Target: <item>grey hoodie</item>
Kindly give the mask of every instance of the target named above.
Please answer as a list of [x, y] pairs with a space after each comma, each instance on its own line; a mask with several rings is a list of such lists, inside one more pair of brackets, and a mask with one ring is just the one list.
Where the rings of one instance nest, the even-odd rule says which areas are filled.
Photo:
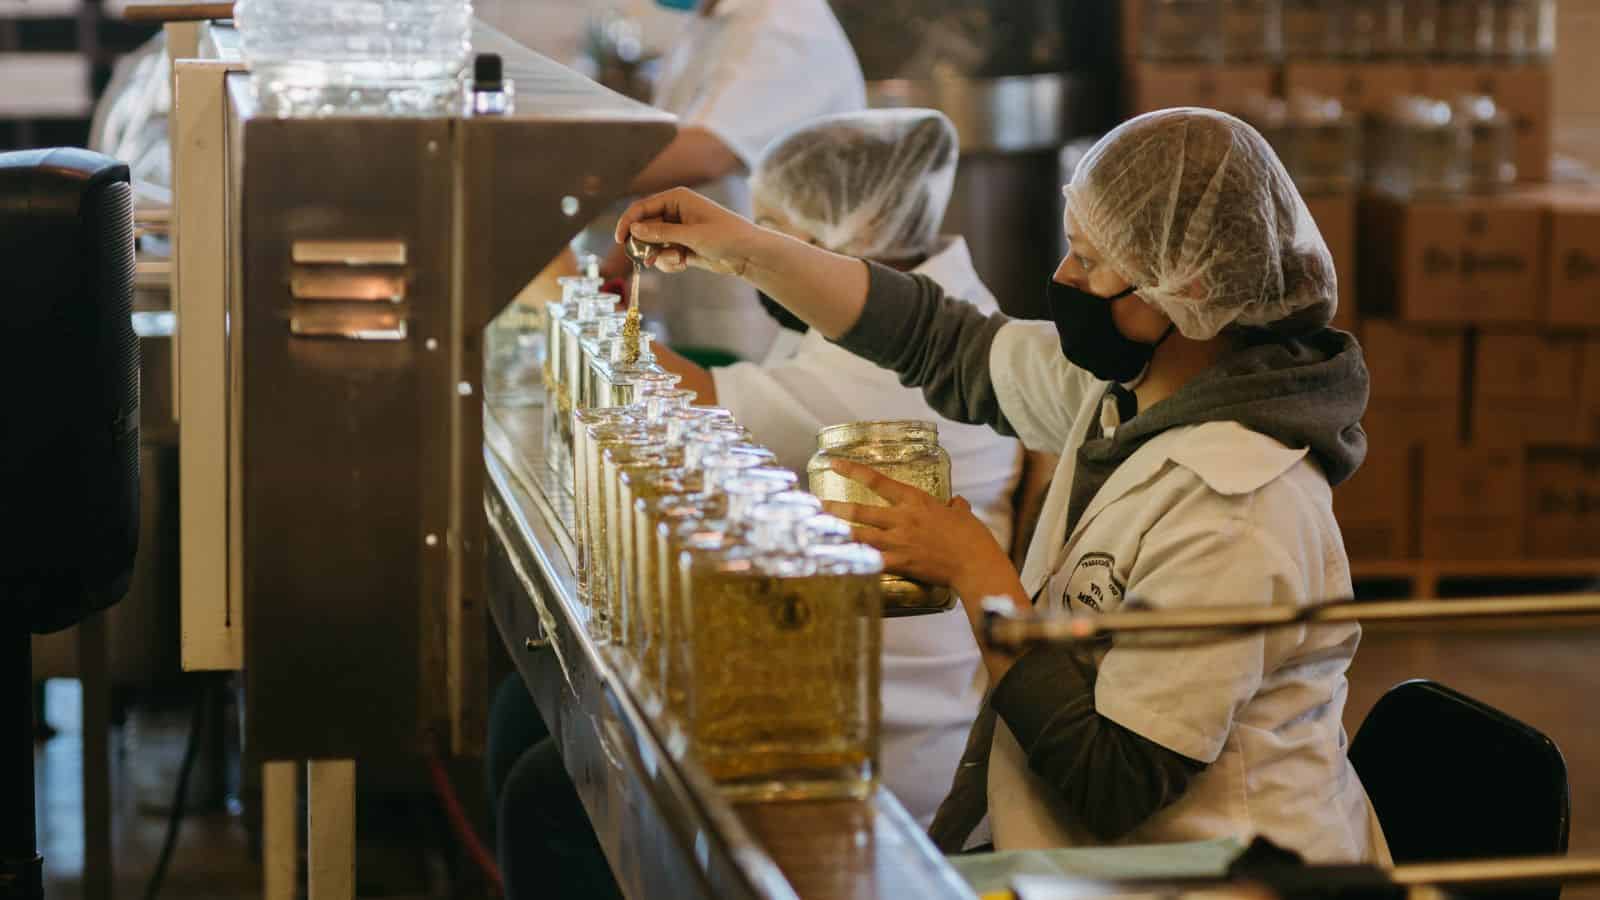
[[[1095, 657], [1066, 649], [1040, 648], [1021, 656], [992, 690], [975, 723], [951, 789], [929, 831], [945, 852], [959, 852], [987, 810], [987, 766], [996, 715], [1002, 716], [1026, 753], [1031, 769], [1058, 792], [1054, 800], [1098, 839], [1115, 840], [1182, 795], [1204, 764], [1171, 751], [1098, 714], [1094, 707]], [[1146, 442], [1168, 429], [1214, 421], [1234, 421], [1292, 447], [1308, 447], [1333, 486], [1347, 479], [1364, 460], [1367, 439], [1359, 423], [1368, 397], [1368, 375], [1359, 345], [1348, 333], [1323, 329], [1296, 338], [1249, 331], [1241, 348], [1161, 402], [1126, 419], [1111, 438], [1102, 437], [1096, 422], [1090, 438], [1077, 448], [1077, 465], [1069, 499], [1067, 533], [1114, 470]], [[932, 409], [956, 421], [988, 424], [1005, 434], [1015, 433], [1001, 411], [989, 374], [988, 352], [1005, 316], [985, 316], [968, 305], [949, 301], [932, 281], [870, 264], [870, 291], [860, 318], [838, 344], [899, 374], [904, 385], [921, 387]], [[1123, 388], [1108, 385], [1124, 407], [1132, 399]]]

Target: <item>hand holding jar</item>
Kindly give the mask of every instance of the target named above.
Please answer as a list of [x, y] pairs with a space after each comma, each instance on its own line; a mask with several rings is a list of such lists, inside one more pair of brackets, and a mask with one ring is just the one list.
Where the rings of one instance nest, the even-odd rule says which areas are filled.
[[865, 465], [840, 459], [832, 460], [833, 471], [864, 486], [887, 502], [887, 506], [825, 500], [825, 511], [855, 524], [853, 538], [882, 552], [886, 570], [937, 586], [945, 586], [978, 600], [984, 593], [969, 588], [991, 584], [1001, 575], [1017, 578], [1008, 556], [984, 524], [972, 512], [966, 500], [957, 496], [945, 502], [922, 490], [890, 478]]

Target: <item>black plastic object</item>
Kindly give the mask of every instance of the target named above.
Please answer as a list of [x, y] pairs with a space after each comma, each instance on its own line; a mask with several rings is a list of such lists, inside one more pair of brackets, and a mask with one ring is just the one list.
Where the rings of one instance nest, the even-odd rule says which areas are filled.
[[496, 53], [481, 53], [474, 58], [473, 90], [481, 92], [490, 91], [499, 91], [503, 89], [503, 67], [502, 58]]
[[119, 601], [128, 589], [138, 540], [139, 512], [139, 347], [131, 322], [134, 258], [132, 193], [125, 163], [81, 149], [47, 149], [0, 154], [0, 422], [0, 604], [8, 608], [3, 619], [39, 634], [62, 629]]
[[[1350, 746], [1349, 757], [1370, 798], [1396, 864], [1511, 856], [1561, 854], [1567, 851], [1570, 817], [1570, 800], [1566, 766], [1558, 747], [1546, 735], [1502, 712], [1435, 682], [1417, 679], [1391, 687], [1367, 715]], [[1492, 896], [1552, 900], [1560, 895], [1559, 887], [1496, 892]]]

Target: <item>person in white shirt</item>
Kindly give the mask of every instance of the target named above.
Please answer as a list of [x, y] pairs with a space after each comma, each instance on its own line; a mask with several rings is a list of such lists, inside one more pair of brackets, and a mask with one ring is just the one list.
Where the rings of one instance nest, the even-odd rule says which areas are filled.
[[[1010, 321], [949, 299], [932, 281], [824, 250], [758, 227], [685, 190], [647, 198], [625, 212], [616, 231], [658, 245], [653, 264], [669, 273], [690, 266], [742, 276], [841, 346], [895, 370], [942, 414], [1019, 436], [1028, 448], [1061, 451], [1061, 461], [1020, 573], [960, 497], [946, 503], [859, 465], [835, 465], [891, 502], [886, 508], [830, 503], [829, 511], [861, 524], [856, 535], [883, 551], [889, 570], [956, 589], [976, 631], [986, 596], [1078, 615], [1144, 607], [1175, 609], [1246, 604], [1292, 608], [1351, 595], [1349, 564], [1331, 507], [1331, 487], [1349, 477], [1364, 459], [1368, 374], [1354, 337], [1329, 327], [1337, 302], [1331, 255], [1283, 165], [1259, 132], [1214, 109], [1159, 110], [1121, 124], [1093, 147], [1066, 185], [1065, 233], [1071, 248], [1047, 287], [1053, 322]], [[1347, 758], [1342, 713], [1360, 628], [1354, 623], [1282, 629], [1174, 645], [1122, 635], [1090, 651], [1038, 647], [1015, 658], [986, 648], [983, 660], [993, 687], [930, 834], [947, 853], [969, 848], [986, 814], [998, 849], [1262, 836], [1315, 862], [1387, 862], [1387, 847], [1363, 787]]]
[[[750, 214], [748, 176], [763, 148], [784, 131], [818, 116], [865, 109], [865, 83], [853, 49], [825, 0], [660, 0], [660, 6], [685, 10], [689, 18], [680, 37], [663, 59], [653, 105], [678, 117], [679, 132], [673, 141], [633, 180], [633, 193], [646, 194], [677, 186], [691, 186], [740, 214]], [[752, 290], [737, 281], [700, 274], [649, 286], [645, 312], [665, 320], [668, 341], [681, 346], [727, 351], [746, 359], [761, 359], [779, 330], [755, 305]], [[624, 275], [628, 262], [619, 254], [612, 254], [603, 273], [610, 276]]]
[[[898, 109], [846, 113], [813, 120], [776, 139], [762, 154], [751, 180], [756, 219], [794, 238], [835, 251], [862, 256], [927, 279], [984, 314], [996, 313], [998, 306], [975, 272], [963, 238], [938, 233], [953, 187], [959, 152], [958, 135], [948, 119], [934, 110]], [[941, 443], [952, 458], [952, 491], [964, 495], [995, 541], [1009, 547], [1013, 528], [1012, 498], [1019, 479], [1022, 451], [1018, 442], [982, 426], [960, 424], [937, 416], [917, 390], [901, 385], [895, 374], [847, 352], [772, 305], [787, 325], [763, 363], [742, 363], [706, 371], [670, 351], [657, 351], [661, 364], [685, 378], [679, 386], [698, 391], [698, 402], [723, 406], [786, 466], [803, 476], [821, 427], [857, 421], [918, 419], [936, 422]], [[978, 648], [960, 611], [884, 621], [882, 767], [885, 781], [914, 817], [928, 824], [956, 767], [986, 686]]]

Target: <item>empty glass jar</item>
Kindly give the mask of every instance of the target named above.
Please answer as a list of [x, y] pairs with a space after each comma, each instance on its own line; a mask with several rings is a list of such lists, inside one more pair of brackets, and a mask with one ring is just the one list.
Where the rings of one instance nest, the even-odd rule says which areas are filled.
[[1221, 0], [1144, 0], [1140, 54], [1145, 60], [1171, 62], [1216, 62], [1222, 58]]
[[1290, 61], [1331, 58], [1341, 54], [1344, 19], [1341, 8], [1335, 0], [1282, 0], [1281, 21], [1283, 55]]
[[1482, 95], [1464, 95], [1457, 98], [1453, 105], [1453, 114], [1464, 121], [1470, 132], [1469, 188], [1474, 192], [1490, 193], [1513, 187], [1517, 177], [1513, 127], [1508, 115], [1490, 97]]
[[1408, 59], [1422, 59], [1430, 57], [1437, 51], [1440, 22], [1439, 0], [1402, 0], [1401, 7], [1399, 40], [1391, 55]]
[[1224, 62], [1258, 62], [1278, 60], [1282, 54], [1283, 37], [1281, 0], [1221, 0], [1221, 54]]
[[1494, 0], [1439, 0], [1439, 34], [1438, 45], [1440, 54], [1446, 57], [1465, 60], [1484, 59], [1493, 55], [1495, 43]]
[[1463, 117], [1456, 115], [1448, 102], [1414, 95], [1396, 98], [1368, 136], [1369, 162], [1376, 186], [1384, 192], [1401, 196], [1458, 194], [1467, 190], [1470, 180], [1471, 132]]
[[1511, 61], [1531, 61], [1547, 59], [1553, 54], [1555, 35], [1555, 10], [1553, 0], [1494, 0], [1493, 51], [1496, 56]]
[[1300, 92], [1286, 101], [1264, 98], [1251, 105], [1246, 116], [1272, 145], [1301, 192], [1309, 195], [1347, 192], [1355, 188], [1361, 177], [1361, 134], [1358, 120], [1335, 99]]

